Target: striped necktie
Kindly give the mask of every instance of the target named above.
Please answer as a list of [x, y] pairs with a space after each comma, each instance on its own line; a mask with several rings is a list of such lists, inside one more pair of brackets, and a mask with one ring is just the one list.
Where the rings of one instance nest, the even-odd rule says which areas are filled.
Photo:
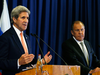
[[81, 44], [82, 50], [86, 59], [87, 63], [88, 67], [89, 65], [89, 58], [88, 53], [84, 47], [83, 42], [79, 43]]

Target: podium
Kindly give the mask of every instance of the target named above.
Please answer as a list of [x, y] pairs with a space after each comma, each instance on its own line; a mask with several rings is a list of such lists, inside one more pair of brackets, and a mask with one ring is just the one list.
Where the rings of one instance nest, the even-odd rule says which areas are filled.
[[[49, 75], [80, 75], [80, 66], [76, 66], [64, 65], [44, 65], [42, 69], [43, 71], [47, 71]], [[15, 74], [16, 75], [35, 75], [36, 73], [36, 69], [34, 69], [36, 68], [25, 71]]]
[[100, 75], [100, 71], [98, 72], [91, 74], [93, 75]]

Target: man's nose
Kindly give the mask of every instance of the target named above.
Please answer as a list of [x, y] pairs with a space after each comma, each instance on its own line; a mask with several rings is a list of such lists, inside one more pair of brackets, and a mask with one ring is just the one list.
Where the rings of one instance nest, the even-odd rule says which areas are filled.
[[79, 29], [79, 33], [82, 33], [81, 29], [80, 31]]
[[26, 18], [23, 20], [26, 22], [28, 22], [28, 19]]

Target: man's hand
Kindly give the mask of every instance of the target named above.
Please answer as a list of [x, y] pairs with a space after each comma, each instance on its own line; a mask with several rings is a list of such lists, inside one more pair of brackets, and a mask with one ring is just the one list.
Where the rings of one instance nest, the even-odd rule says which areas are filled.
[[100, 71], [100, 68], [98, 67], [96, 68], [93, 70], [92, 70], [89, 72], [90, 74]]
[[[46, 63], [44, 62], [49, 63], [51, 61], [52, 57], [53, 56], [48, 54], [50, 54], [50, 50], [44, 57], [42, 61], [43, 65], [44, 64]], [[44, 60], [45, 58], [45, 61]]]
[[35, 56], [32, 54], [23, 54], [19, 59], [19, 65], [24, 65], [29, 63], [33, 60]]

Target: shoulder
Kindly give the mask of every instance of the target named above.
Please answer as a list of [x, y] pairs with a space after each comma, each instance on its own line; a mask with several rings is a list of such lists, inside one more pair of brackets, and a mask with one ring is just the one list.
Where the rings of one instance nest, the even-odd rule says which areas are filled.
[[88, 47], [92, 47], [89, 41], [85, 40], [84, 41], [85, 45]]
[[15, 31], [12, 27], [9, 29], [0, 36], [7, 36], [11, 34], [15, 34]]
[[85, 43], [89, 43], [89, 41], [85, 40], [84, 41]]
[[74, 46], [75, 40], [73, 38], [69, 38], [71, 39], [65, 40], [62, 44], [62, 48], [65, 48]]
[[66, 40], [61, 44], [70, 44], [75, 43], [75, 40], [72, 38]]
[[85, 45], [91, 45], [89, 41], [85, 40], [84, 41]]
[[7, 41], [7, 39], [12, 37], [13, 34], [16, 34], [14, 30], [11, 28], [9, 29], [0, 36], [0, 41], [3, 40]]

